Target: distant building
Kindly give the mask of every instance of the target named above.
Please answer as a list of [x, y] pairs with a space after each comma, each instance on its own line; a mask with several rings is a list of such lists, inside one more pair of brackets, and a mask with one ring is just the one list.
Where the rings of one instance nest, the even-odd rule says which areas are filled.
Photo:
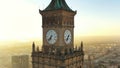
[[105, 61], [100, 61], [96, 63], [95, 64], [94, 68], [120, 68], [120, 63], [116, 61], [111, 61], [103, 60]]
[[12, 68], [29, 68], [29, 56], [27, 55], [22, 55], [18, 56], [12, 56]]

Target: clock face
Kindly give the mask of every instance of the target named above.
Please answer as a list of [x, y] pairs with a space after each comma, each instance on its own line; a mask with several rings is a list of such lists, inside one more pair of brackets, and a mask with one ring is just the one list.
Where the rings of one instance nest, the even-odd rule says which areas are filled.
[[53, 30], [49, 30], [46, 35], [46, 39], [49, 44], [54, 44], [56, 42], [57, 38], [57, 33]]
[[64, 40], [66, 44], [69, 44], [71, 41], [72, 40], [71, 33], [69, 30], [65, 30], [64, 35]]

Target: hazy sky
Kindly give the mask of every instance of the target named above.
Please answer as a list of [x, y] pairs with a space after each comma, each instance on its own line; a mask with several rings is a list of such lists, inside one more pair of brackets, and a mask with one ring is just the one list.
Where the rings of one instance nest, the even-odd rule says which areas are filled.
[[[51, 0], [0, 0], [0, 41], [5, 40], [24, 40], [34, 38], [41, 38], [42, 36], [41, 19], [41, 15], [40, 15], [38, 10], [41, 9], [41, 10], [47, 7]], [[74, 10], [77, 10], [77, 14], [75, 17], [75, 35], [78, 36], [113, 36], [120, 35], [120, 0], [66, 0], [67, 4]]]

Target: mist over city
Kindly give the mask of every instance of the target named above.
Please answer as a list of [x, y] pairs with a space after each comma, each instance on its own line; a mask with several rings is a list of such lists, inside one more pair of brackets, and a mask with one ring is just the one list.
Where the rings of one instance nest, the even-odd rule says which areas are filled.
[[0, 68], [120, 68], [120, 12], [120, 1], [118, 0], [75, 0], [22, 0], [1, 0], [0, 3], [1, 12], [0, 15], [0, 62]]
[[[79, 46], [81, 41], [83, 41], [84, 45], [85, 57], [84, 56], [85, 60], [85, 65], [89, 64], [89, 63], [93, 65], [93, 67], [96, 63], [96, 67], [98, 63], [99, 64], [103, 62], [106, 62], [106, 64], [110, 64], [111, 62], [119, 64], [120, 57], [119, 53], [120, 51], [119, 47], [120, 49], [120, 38], [118, 35], [117, 37], [113, 36], [115, 37], [111, 36], [113, 37], [107, 36], [106, 37], [104, 36], [96, 37], [92, 36], [89, 36], [85, 37], [79, 37], [79, 38], [77, 37], [75, 41], [75, 45]], [[7, 42], [9, 43], [4, 43], [4, 45], [1, 45], [0, 48], [0, 68], [12, 68], [12, 56], [28, 55], [29, 57], [29, 67], [31, 68], [31, 56], [32, 46], [33, 40], [31, 40], [29, 41], [24, 42], [18, 41], [14, 41], [11, 43]], [[41, 46], [43, 44], [41, 43], [42, 41], [37, 39], [35, 40], [34, 38], [34, 42], [35, 42], [37, 46]], [[88, 56], [92, 57], [90, 58], [92, 59], [88, 59]], [[6, 61], [8, 62], [3, 62]]]

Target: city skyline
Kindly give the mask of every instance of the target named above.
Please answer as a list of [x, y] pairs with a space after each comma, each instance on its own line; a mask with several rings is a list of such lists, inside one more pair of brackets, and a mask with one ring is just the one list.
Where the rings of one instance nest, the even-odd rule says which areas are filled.
[[[113, 68], [119, 68], [120, 66], [119, 62], [120, 64], [119, 58], [120, 60], [120, 53], [119, 55], [120, 49], [120, 32], [119, 34], [120, 29], [119, 24], [120, 26], [120, 19], [119, 21], [120, 13], [119, 15], [120, 8], [119, 1], [115, 0], [83, 0], [75, 1], [65, 0], [67, 1], [65, 4], [64, 0], [52, 0], [52, 2], [49, 7], [46, 9], [44, 8], [47, 7], [51, 0], [13, 0], [9, 1], [5, 0], [4, 1], [0, 1], [0, 6], [1, 10], [0, 17], [1, 18], [0, 23], [0, 55], [1, 53], [0, 58], [1, 59], [0, 64], [0, 68], [4, 68], [23, 67], [28, 68], [26, 67], [35, 68], [59, 68], [57, 67], [64, 68], [95, 68], [100, 67], [100, 68], [104, 67], [109, 68], [115, 67]], [[78, 12], [77, 13], [74, 17], [75, 12], [72, 12], [71, 9]], [[69, 7], [67, 7], [66, 3], [67, 3]], [[75, 24], [75, 29], [74, 26], [74, 22]], [[40, 9], [41, 11], [38, 10]], [[58, 9], [60, 10], [55, 10]], [[50, 10], [52, 11], [47, 11]], [[61, 12], [63, 13], [58, 13]], [[6, 61], [8, 62], [3, 62]]]
[[[9, 1], [5, 0], [4, 1], [0, 1], [0, 6], [1, 10], [0, 17], [1, 18], [0, 23], [0, 30], [1, 32], [0, 37], [0, 41], [7, 40], [23, 40], [23, 41], [27, 39], [36, 38], [41, 38], [42, 40], [42, 32], [41, 23], [42, 25], [41, 15], [40, 15], [38, 10], [40, 9], [42, 10], [46, 8], [44, 7], [47, 7], [51, 0], [17, 0], [13, 0]], [[77, 14], [75, 17], [75, 36], [118, 36], [120, 35], [119, 30], [120, 32], [120, 19], [119, 21], [120, 16], [119, 11], [120, 13], [120, 1], [116, 0], [80, 0], [74, 1], [70, 0], [66, 0], [66, 1], [70, 8], [74, 9], [72, 10], [77, 10]]]

